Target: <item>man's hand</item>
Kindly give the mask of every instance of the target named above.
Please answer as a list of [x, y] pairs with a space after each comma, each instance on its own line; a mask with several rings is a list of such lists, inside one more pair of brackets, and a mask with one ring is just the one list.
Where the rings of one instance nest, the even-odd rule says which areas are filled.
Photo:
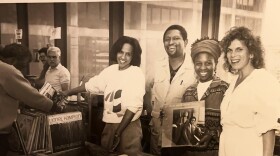
[[202, 145], [198, 143], [192, 147], [195, 148], [197, 150], [203, 150], [207, 149], [207, 144], [202, 144]]
[[199, 149], [197, 150], [202, 150], [207, 148], [210, 141], [212, 137], [211, 135], [204, 135], [200, 140], [195, 146], [195, 148]]
[[114, 152], [119, 144], [120, 142], [120, 136], [116, 134], [115, 134], [112, 147], [110, 151], [110, 152]]
[[65, 108], [66, 108], [66, 104], [68, 103], [67, 97], [65, 97], [65, 96], [61, 94], [57, 94], [52, 100], [53, 100], [54, 107], [53, 105], [52, 112], [55, 113], [60, 113], [64, 112]]
[[68, 104], [68, 100], [64, 98], [62, 98], [57, 104], [57, 112], [60, 113], [64, 112], [64, 111], [66, 107], [67, 102]]
[[164, 117], [166, 117], [166, 113], [165, 113], [164, 109], [160, 109], [160, 113], [159, 117], [161, 122], [161, 127], [163, 122]]

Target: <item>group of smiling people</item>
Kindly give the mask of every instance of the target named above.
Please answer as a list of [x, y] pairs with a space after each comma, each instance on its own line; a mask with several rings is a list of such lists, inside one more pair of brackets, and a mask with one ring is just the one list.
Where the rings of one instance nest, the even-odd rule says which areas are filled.
[[[206, 156], [272, 156], [275, 142], [275, 131], [278, 125], [280, 98], [280, 86], [278, 82], [264, 67], [264, 53], [260, 39], [252, 34], [251, 30], [245, 27], [234, 27], [228, 31], [224, 38], [220, 41], [206, 37], [199, 39], [192, 44], [190, 53], [195, 73], [194, 75], [187, 75], [188, 84], [183, 91], [181, 95], [181, 102], [185, 103], [195, 101], [205, 100], [205, 135], [196, 146], [195, 150], [186, 150], [182, 153], [176, 153], [176, 155], [199, 156], [205, 155]], [[145, 93], [145, 78], [139, 67], [141, 62], [141, 48], [137, 40], [131, 37], [123, 36], [116, 42], [112, 48], [112, 58], [117, 64], [104, 69], [100, 74], [94, 77], [82, 86], [63, 92], [64, 95], [69, 96], [78, 92], [87, 91], [97, 94], [104, 94], [105, 101], [103, 120], [106, 124], [105, 129], [103, 130], [101, 143], [103, 147], [130, 155], [141, 155], [142, 148], [141, 143], [142, 134], [141, 125], [139, 119], [143, 104], [143, 96]], [[173, 65], [171, 60], [179, 60], [179, 55], [175, 55], [179, 48], [187, 46], [187, 39], [183, 36], [187, 32], [178, 25], [172, 25], [164, 33], [163, 40], [168, 57], [167, 74], [169, 78], [166, 82], [160, 78], [153, 81], [153, 90], [160, 92], [167, 92], [172, 86], [173, 80], [180, 76], [179, 73], [186, 69], [191, 68], [185, 66], [190, 63], [185, 58], [188, 53], [184, 53], [182, 58], [183, 62], [173, 69]], [[160, 114], [155, 109], [164, 109], [164, 105], [173, 104], [171, 103], [160, 103], [160, 96], [152, 97], [152, 101], [151, 140], [151, 154], [160, 155], [160, 152], [155, 152], [154, 148], [160, 148], [161, 144], [161, 133]], [[224, 55], [224, 64], [225, 70], [233, 74], [232, 81], [228, 83], [216, 75], [217, 63], [223, 51]], [[167, 83], [170, 88], [159, 87], [159, 83]], [[191, 82], [191, 77], [195, 77], [195, 81]], [[179, 81], [182, 85], [183, 79]]]
[[[278, 127], [278, 120], [280, 108], [280, 86], [277, 80], [265, 69], [264, 54], [260, 38], [252, 34], [251, 30], [245, 27], [234, 27], [227, 32], [221, 42], [205, 37], [194, 42], [191, 47], [190, 60], [185, 52], [185, 48], [188, 42], [186, 29], [179, 25], [173, 25], [167, 28], [163, 36], [163, 42], [167, 56], [155, 70], [151, 85], [147, 85], [147, 81], [140, 67], [142, 49], [137, 39], [126, 36], [120, 37], [113, 45], [110, 52], [110, 60], [117, 63], [106, 68], [81, 86], [60, 92], [64, 97], [87, 91], [93, 94], [104, 94], [104, 108], [102, 120], [106, 123], [101, 138], [101, 146], [113, 152], [116, 151], [121, 154], [126, 154], [130, 156], [143, 155], [141, 146], [142, 132], [140, 117], [143, 110], [144, 96], [148, 91], [147, 87], [151, 86], [152, 95], [150, 101], [152, 119], [150, 123], [151, 141], [150, 154], [161, 155], [161, 146], [162, 114], [164, 106], [175, 104], [179, 102], [187, 104], [193, 101], [205, 101], [205, 134], [192, 150], [186, 149], [179, 153], [173, 152], [174, 155], [199, 156], [272, 156], [275, 142], [275, 131]], [[233, 78], [229, 83], [217, 76], [216, 71], [219, 58], [224, 52], [224, 66], [226, 71], [233, 74]]]

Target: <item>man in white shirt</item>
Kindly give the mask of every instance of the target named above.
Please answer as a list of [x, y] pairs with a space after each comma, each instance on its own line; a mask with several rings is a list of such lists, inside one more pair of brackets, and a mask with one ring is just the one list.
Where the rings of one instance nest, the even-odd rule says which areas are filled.
[[147, 103], [151, 102], [152, 109], [151, 114], [152, 118], [150, 124], [151, 131], [150, 150], [152, 154], [157, 155], [161, 155], [161, 129], [162, 129], [161, 125], [162, 123], [160, 113], [164, 106], [165, 105], [169, 105], [179, 103], [181, 102], [183, 94], [187, 87], [195, 81], [194, 72], [192, 62], [189, 55], [184, 52], [188, 42], [186, 30], [182, 26], [178, 25], [173, 25], [167, 28], [163, 36], [163, 42], [165, 50], [168, 56], [158, 60], [155, 65], [155, 71], [147, 81], [146, 86], [146, 97], [151, 96], [151, 99], [145, 99]]
[[47, 72], [46, 73], [45, 78], [46, 82], [50, 83], [54, 88], [57, 91], [64, 91], [69, 89], [70, 81], [70, 73], [68, 70], [68, 69], [61, 65], [60, 60], [61, 54], [61, 50], [57, 47], [50, 47], [47, 52], [47, 59], [48, 63], [50, 66]]

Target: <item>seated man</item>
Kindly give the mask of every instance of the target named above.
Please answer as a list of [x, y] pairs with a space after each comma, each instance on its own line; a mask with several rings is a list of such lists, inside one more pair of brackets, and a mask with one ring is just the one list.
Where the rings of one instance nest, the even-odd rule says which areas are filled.
[[189, 120], [188, 122], [188, 120], [183, 124], [183, 128], [180, 130], [182, 130], [181, 132], [181, 136], [179, 140], [179, 145], [196, 145], [198, 142], [202, 132], [201, 133], [201, 129], [196, 125], [196, 117], [192, 116]]
[[69, 89], [70, 81], [70, 73], [68, 70], [68, 69], [61, 65], [60, 61], [61, 51], [58, 47], [50, 47], [47, 51], [47, 59], [48, 63], [50, 66], [46, 73], [45, 77], [45, 81], [49, 83], [53, 86], [56, 91], [64, 91]]

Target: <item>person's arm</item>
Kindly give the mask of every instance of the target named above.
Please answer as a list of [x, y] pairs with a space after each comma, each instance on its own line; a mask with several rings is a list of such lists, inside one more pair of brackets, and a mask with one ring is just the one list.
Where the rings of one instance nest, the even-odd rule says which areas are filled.
[[42, 110], [42, 111], [46, 112], [50, 111], [53, 106], [53, 101], [42, 95], [36, 89], [31, 86], [27, 79], [24, 78], [20, 72], [13, 69], [10, 69], [12, 70], [6, 72], [6, 74], [4, 78], [5, 84], [1, 87], [3, 87], [7, 94], [15, 99], [20, 101], [31, 107]]
[[271, 130], [267, 132], [262, 135], [263, 143], [263, 156], [273, 156], [275, 141], [275, 130]]
[[68, 90], [62, 91], [62, 94], [66, 96], [69, 96], [77, 94], [81, 92], [86, 92], [85, 84], [82, 84], [82, 85], [72, 89]]
[[62, 91], [64, 91], [69, 90], [70, 82], [70, 73], [66, 68], [61, 72], [59, 74], [59, 81]]
[[151, 102], [152, 96], [152, 95], [151, 91], [146, 91], [146, 92], [143, 99], [144, 100], [143, 105], [143, 110], [146, 110], [149, 116], [150, 114], [151, 116], [152, 109], [153, 107]]
[[42, 88], [42, 86], [43, 86], [45, 82], [45, 78], [39, 79], [41, 78], [35, 80], [35, 87], [38, 89]]
[[69, 89], [69, 83], [62, 83], [61, 85], [62, 91], [70, 90]]
[[147, 112], [150, 116], [153, 109], [152, 100], [152, 90], [154, 83], [154, 73], [148, 72], [145, 84], [145, 91], [146, 91], [144, 96], [143, 109], [148, 111]]
[[123, 118], [120, 123], [115, 133], [114, 139], [113, 141], [113, 145], [111, 151], [112, 153], [115, 150], [118, 145], [120, 141], [120, 137], [125, 128], [129, 125], [133, 118], [135, 114], [136, 113], [134, 113], [131, 111], [127, 109], [123, 117]]
[[129, 124], [132, 120], [135, 114], [136, 113], [134, 113], [131, 111], [127, 109], [122, 120], [121, 121], [116, 131], [115, 135], [119, 135], [120, 136], [124, 130]]

